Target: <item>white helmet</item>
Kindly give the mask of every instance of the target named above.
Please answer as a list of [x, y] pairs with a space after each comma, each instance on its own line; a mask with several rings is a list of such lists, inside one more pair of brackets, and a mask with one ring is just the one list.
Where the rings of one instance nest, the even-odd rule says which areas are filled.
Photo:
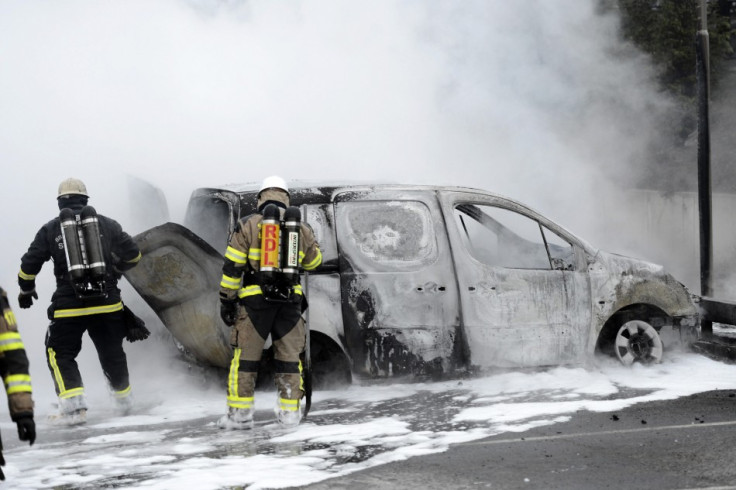
[[86, 187], [84, 183], [80, 180], [75, 178], [68, 178], [60, 183], [58, 190], [57, 198], [70, 195], [81, 195], [87, 197], [89, 197], [87, 193]]
[[288, 187], [285, 180], [278, 176], [270, 176], [263, 180], [258, 192], [259, 196], [262, 191], [266, 189], [273, 188], [281, 189], [289, 195]]

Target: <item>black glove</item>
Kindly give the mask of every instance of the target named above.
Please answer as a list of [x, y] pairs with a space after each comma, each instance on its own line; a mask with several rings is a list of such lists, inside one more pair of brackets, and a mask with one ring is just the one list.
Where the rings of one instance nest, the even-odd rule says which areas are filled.
[[30, 308], [33, 303], [33, 298], [38, 299], [38, 296], [34, 288], [33, 290], [29, 291], [21, 291], [18, 297], [18, 300], [20, 308], [25, 309]]
[[220, 311], [221, 317], [224, 322], [227, 326], [233, 326], [237, 320], [238, 314], [238, 300], [221, 300], [221, 306]]
[[36, 434], [35, 424], [34, 420], [32, 416], [26, 416], [15, 419], [17, 426], [19, 439], [22, 441], [29, 441], [31, 446], [35, 442]]
[[126, 327], [126, 340], [133, 342], [140, 340], [144, 340], [148, 338], [151, 332], [145, 327], [145, 322], [134, 314], [127, 306], [124, 306], [124, 319]]

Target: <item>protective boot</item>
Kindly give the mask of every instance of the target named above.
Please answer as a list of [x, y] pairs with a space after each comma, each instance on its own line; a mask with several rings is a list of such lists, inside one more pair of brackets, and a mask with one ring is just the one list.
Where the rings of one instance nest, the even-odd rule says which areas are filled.
[[124, 416], [128, 415], [132, 412], [134, 404], [133, 402], [132, 395], [130, 395], [123, 397], [115, 397], [115, 409], [117, 413]]
[[253, 414], [253, 408], [239, 408], [229, 407], [228, 414], [220, 418], [217, 423], [219, 428], [231, 430], [245, 430], [252, 429], [254, 425]]
[[285, 428], [294, 428], [298, 426], [302, 418], [303, 407], [299, 400], [295, 400], [279, 398], [278, 404], [274, 411], [277, 420], [280, 425]]
[[53, 425], [74, 426], [86, 423], [86, 416], [87, 410], [86, 399], [84, 395], [79, 395], [71, 398], [59, 398], [59, 413], [50, 415], [48, 418], [49, 423]]

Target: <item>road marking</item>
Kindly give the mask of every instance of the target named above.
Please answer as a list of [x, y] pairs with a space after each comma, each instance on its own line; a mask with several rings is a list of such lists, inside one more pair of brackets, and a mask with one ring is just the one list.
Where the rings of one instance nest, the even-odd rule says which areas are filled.
[[458, 444], [463, 446], [472, 445], [488, 445], [535, 441], [544, 441], [601, 435], [610, 435], [667, 430], [671, 430], [714, 427], [731, 426], [736, 426], [736, 421], [728, 421], [724, 422], [704, 423], [697, 423], [682, 425], [676, 425], [652, 427], [591, 432], [585, 432], [569, 434], [559, 434], [547, 436], [540, 436], [508, 439], [501, 439], [478, 441], [474, 441]]

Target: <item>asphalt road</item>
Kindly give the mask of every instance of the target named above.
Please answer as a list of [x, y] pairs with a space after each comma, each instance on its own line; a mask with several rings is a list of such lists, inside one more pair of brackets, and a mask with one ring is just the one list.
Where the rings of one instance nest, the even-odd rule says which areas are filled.
[[576, 413], [570, 421], [515, 434], [507, 433], [481, 440], [453, 446], [445, 452], [384, 465], [299, 488], [314, 490], [341, 489], [486, 489], [622, 489], [736, 489], [736, 390], [708, 392], [674, 400], [639, 404], [618, 412], [599, 413], [583, 411]]

